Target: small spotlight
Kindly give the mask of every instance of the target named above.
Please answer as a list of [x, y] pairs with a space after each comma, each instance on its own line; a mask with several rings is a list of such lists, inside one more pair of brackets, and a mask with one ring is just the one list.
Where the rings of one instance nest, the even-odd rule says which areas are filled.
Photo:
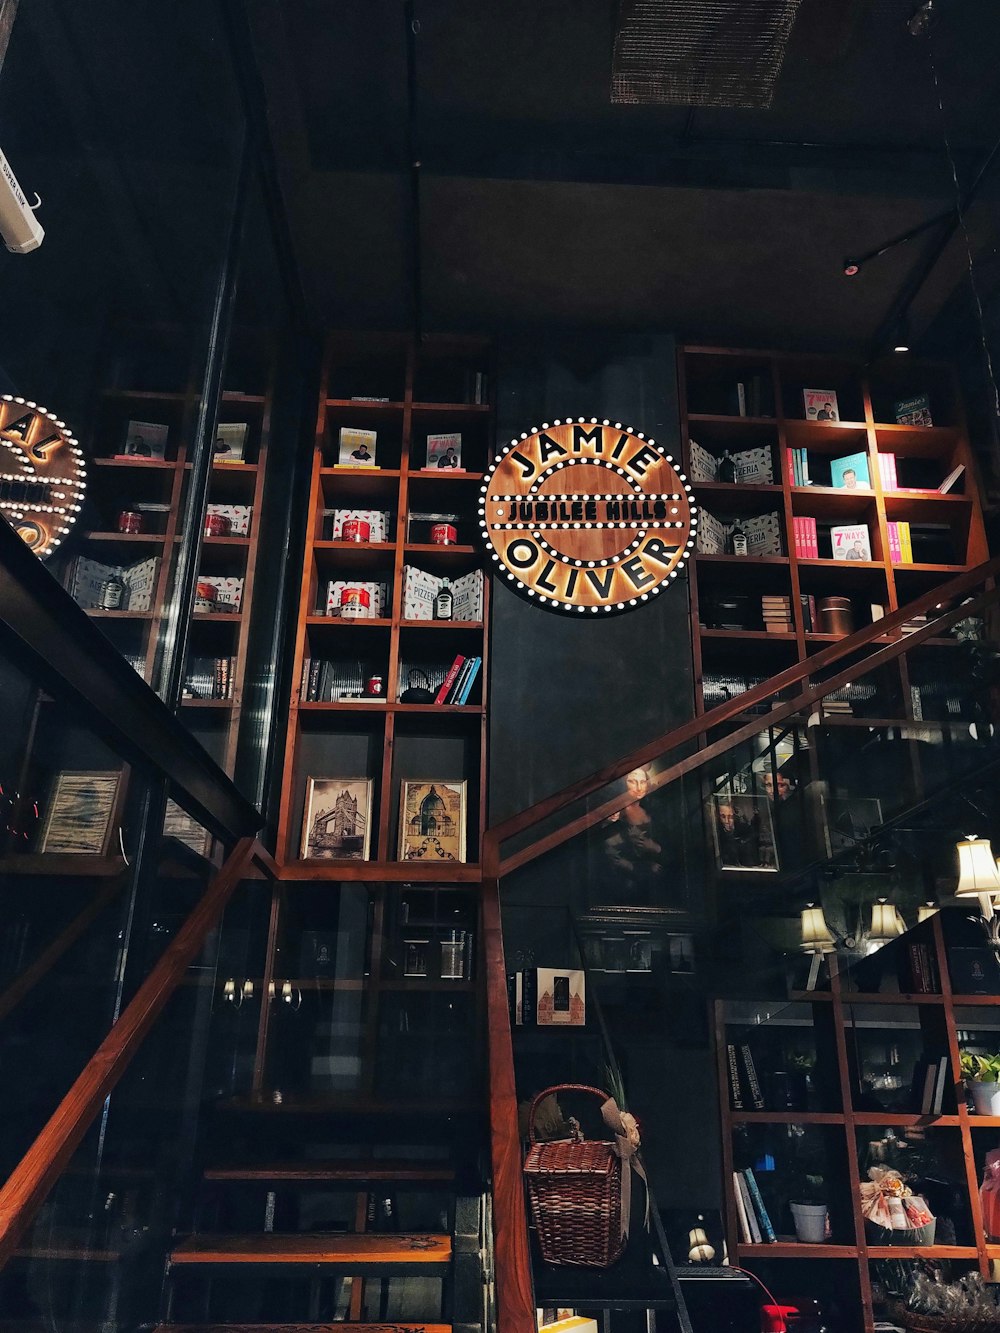
[[900, 319], [896, 328], [893, 339], [893, 351], [898, 354], [904, 354], [910, 352], [910, 341], [908, 320], [904, 317]]
[[860, 271], [861, 264], [854, 260], [845, 260], [843, 266], [843, 275], [849, 277], [855, 277]]

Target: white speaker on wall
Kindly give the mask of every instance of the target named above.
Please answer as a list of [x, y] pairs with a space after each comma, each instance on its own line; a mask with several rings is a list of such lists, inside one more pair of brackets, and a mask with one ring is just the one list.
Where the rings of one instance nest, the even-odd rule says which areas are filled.
[[0, 151], [0, 233], [8, 250], [18, 254], [28, 253], [40, 247], [45, 234], [25, 196], [5, 156]]

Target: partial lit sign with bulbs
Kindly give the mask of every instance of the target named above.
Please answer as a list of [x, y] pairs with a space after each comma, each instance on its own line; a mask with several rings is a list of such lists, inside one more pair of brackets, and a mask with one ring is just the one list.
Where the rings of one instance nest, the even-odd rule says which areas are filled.
[[676, 578], [693, 547], [697, 518], [690, 484], [661, 444], [621, 423], [584, 417], [558, 420], [524, 432], [501, 451], [486, 476], [479, 513], [481, 526], [492, 554], [514, 586], [547, 609], [592, 616], [626, 611], [648, 603]]
[[33, 551], [42, 558], [51, 554], [70, 530], [81, 508], [86, 486], [86, 474], [83, 451], [65, 423], [52, 412], [32, 401], [5, 394], [0, 397], [0, 512]]

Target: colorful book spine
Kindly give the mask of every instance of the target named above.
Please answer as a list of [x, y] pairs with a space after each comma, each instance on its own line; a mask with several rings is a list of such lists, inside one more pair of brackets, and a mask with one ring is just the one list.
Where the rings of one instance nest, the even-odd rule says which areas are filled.
[[895, 521], [888, 521], [887, 526], [888, 541], [889, 547], [890, 563], [895, 564], [902, 563], [902, 551], [899, 530], [899, 524]]
[[461, 692], [465, 684], [472, 666], [473, 658], [464, 658], [457, 675], [444, 701], [446, 705], [457, 705], [460, 701]]
[[797, 485], [794, 455], [794, 450], [787, 446], [785, 450], [786, 472], [789, 486], [793, 487]]
[[748, 1222], [751, 1239], [750, 1243], [757, 1244], [762, 1244], [762, 1234], [756, 1212], [755, 1212], [746, 1177], [746, 1173], [740, 1171], [737, 1175], [737, 1181]]
[[752, 1243], [752, 1236], [741, 1184], [741, 1180], [739, 1172], [733, 1172], [734, 1199], [736, 1206], [737, 1218], [743, 1243], [748, 1244]]
[[748, 1167], [744, 1173], [751, 1197], [759, 1218], [763, 1233], [768, 1243], [775, 1243], [777, 1238], [770, 1218], [757, 1185], [752, 1169]]
[[799, 558], [818, 558], [818, 543], [817, 522], [814, 517], [806, 516], [797, 516], [793, 521], [796, 546], [796, 553]]
[[460, 671], [466, 660], [463, 655], [457, 655], [448, 671], [442, 684], [439, 689], [435, 698], [435, 704], [443, 704], [446, 700], [448, 695], [458, 676]]
[[466, 704], [471, 692], [474, 683], [482, 664], [482, 658], [478, 656], [472, 659], [470, 670], [457, 700], [458, 704], [462, 705]]
[[902, 554], [901, 561], [905, 564], [913, 564], [913, 558], [912, 546], [909, 522], [904, 521], [900, 521], [898, 525], [900, 542]]

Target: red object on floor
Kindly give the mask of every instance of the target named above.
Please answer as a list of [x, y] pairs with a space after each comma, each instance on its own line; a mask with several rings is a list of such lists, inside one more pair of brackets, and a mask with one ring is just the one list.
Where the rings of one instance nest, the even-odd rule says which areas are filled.
[[799, 1316], [800, 1311], [795, 1307], [785, 1305], [765, 1304], [761, 1309], [761, 1333], [788, 1333], [787, 1316]]

